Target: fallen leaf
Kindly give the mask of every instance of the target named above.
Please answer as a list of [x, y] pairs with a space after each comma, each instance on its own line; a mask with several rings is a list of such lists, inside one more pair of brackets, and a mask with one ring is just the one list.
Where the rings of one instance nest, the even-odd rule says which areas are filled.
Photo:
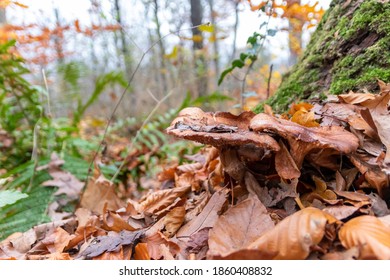
[[360, 259], [375, 259], [390, 260], [390, 228], [383, 223], [377, 218], [373, 216], [364, 215], [352, 219], [342, 226], [339, 232], [339, 238], [343, 246], [348, 249], [357, 246], [360, 248]]
[[82, 189], [84, 187], [84, 183], [80, 182], [76, 177], [67, 171], [61, 170], [60, 166], [65, 162], [60, 159], [54, 152], [51, 157], [51, 161], [48, 165], [48, 172], [53, 179], [51, 180], [45, 181], [42, 185], [46, 187], [58, 187], [58, 189], [55, 193], [55, 195], [65, 194], [70, 200], [78, 199]]
[[78, 258], [85, 258], [89, 259], [100, 255], [106, 252], [111, 252], [119, 250], [123, 245], [127, 245], [134, 246], [142, 238], [144, 234], [144, 230], [132, 231], [126, 231], [124, 230], [118, 233], [114, 232], [110, 232], [105, 236], [99, 236], [93, 239], [89, 246], [79, 254]]
[[168, 247], [170, 252], [173, 256], [177, 254], [180, 250], [180, 248], [175, 242], [171, 241], [167, 238], [160, 232], [157, 232], [147, 237], [143, 241], [148, 244], [147, 245], [148, 253], [151, 259], [158, 260], [162, 259], [164, 255], [164, 253], [161, 249], [161, 245], [164, 245]]
[[294, 160], [284, 144], [280, 139], [279, 141], [279, 145], [281, 148], [275, 155], [275, 168], [278, 174], [282, 179], [289, 180], [295, 179], [300, 177], [301, 173]]
[[305, 259], [311, 251], [311, 246], [316, 245], [321, 241], [325, 233], [325, 227], [327, 223], [333, 223], [337, 220], [330, 215], [316, 208], [310, 207], [301, 210], [292, 215], [289, 216], [276, 225], [275, 228], [267, 232], [247, 247], [250, 250], [257, 250], [265, 254], [272, 256], [272, 259]]
[[173, 189], [162, 190], [156, 191], [146, 196], [145, 199], [139, 202], [140, 207], [139, 211], [153, 214], [157, 212], [162, 210], [170, 205], [175, 202], [176, 199], [181, 198], [185, 194], [191, 189], [191, 185], [184, 185], [186, 186], [171, 188]]
[[150, 256], [149, 256], [147, 243], [138, 243], [135, 247], [134, 259], [137, 260], [150, 260]]
[[230, 208], [222, 215], [218, 219], [209, 233], [209, 249], [208, 256], [219, 256], [224, 257], [238, 250], [243, 249], [253, 242], [265, 232], [273, 228], [274, 224], [265, 207], [256, 196], [251, 195], [249, 198]]
[[226, 191], [222, 190], [217, 192], [212, 195], [207, 204], [199, 215], [195, 217], [187, 223], [182, 226], [176, 234], [177, 238], [184, 237], [189, 238], [193, 234], [202, 229], [208, 227], [212, 227], [215, 223], [222, 208], [226, 201]]
[[115, 187], [113, 183], [106, 179], [101, 173], [99, 168], [96, 164], [95, 166], [93, 178], [90, 179], [84, 192], [81, 198], [80, 205], [82, 207], [90, 210], [99, 214], [103, 213], [105, 207], [110, 210], [116, 210], [120, 208], [125, 206], [125, 204], [117, 195], [115, 191]]
[[168, 237], [172, 237], [177, 231], [180, 228], [184, 221], [186, 212], [184, 206], [179, 206], [174, 208], [164, 217], [165, 231], [164, 233], [166, 233]]

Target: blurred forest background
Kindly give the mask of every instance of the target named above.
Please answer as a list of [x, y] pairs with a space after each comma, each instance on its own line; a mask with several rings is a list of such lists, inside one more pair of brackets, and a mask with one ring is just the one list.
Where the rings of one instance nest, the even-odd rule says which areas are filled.
[[281, 80], [282, 74], [294, 65], [331, 1], [316, 1], [194, 0], [70, 0], [64, 1], [0, 0], [0, 221], [0, 240], [15, 231], [23, 231], [37, 224], [52, 220], [61, 213], [71, 213], [76, 205], [63, 197], [76, 198], [70, 194], [56, 193], [57, 183], [50, 179], [57, 177], [47, 165], [61, 158], [61, 170], [86, 183], [96, 153], [101, 154], [101, 171], [117, 183], [124, 197], [138, 195], [135, 191], [151, 189], [162, 167], [185, 160], [183, 154], [190, 154], [200, 146], [183, 141], [174, 141], [162, 132], [181, 108], [188, 106], [200, 106], [204, 109], [237, 112], [250, 109], [273, 94]]

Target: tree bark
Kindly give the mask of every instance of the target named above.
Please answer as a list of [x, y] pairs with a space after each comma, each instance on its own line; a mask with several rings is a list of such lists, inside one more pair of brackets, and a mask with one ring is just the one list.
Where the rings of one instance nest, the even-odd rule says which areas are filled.
[[[377, 79], [390, 83], [390, 32], [388, 19], [390, 18], [390, 5], [389, 1], [365, 0], [352, 0], [348, 1], [334, 0], [323, 17], [312, 37], [306, 49], [296, 65], [284, 76], [282, 82], [274, 96], [265, 102], [273, 107], [276, 112], [285, 111], [289, 105], [300, 100], [316, 99], [321, 98], [328, 94], [339, 94], [351, 91], [366, 91], [375, 92], [379, 89]], [[254, 111], [262, 111], [262, 104], [260, 104]]]

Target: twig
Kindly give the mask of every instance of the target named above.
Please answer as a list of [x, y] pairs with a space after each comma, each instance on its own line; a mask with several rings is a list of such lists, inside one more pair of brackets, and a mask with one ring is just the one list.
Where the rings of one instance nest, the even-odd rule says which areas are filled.
[[[117, 102], [109, 118], [108, 118], [106, 126], [101, 140], [94, 156], [90, 163], [86, 179], [87, 183], [92, 170], [92, 166], [96, 160], [99, 152], [104, 145], [106, 136], [107, 136], [108, 130], [114, 118], [115, 114], [119, 107], [126, 93], [130, 87], [134, 79], [135, 75], [140, 67], [146, 55], [152, 49], [162, 40], [171, 35], [177, 34], [183, 31], [187, 30], [191, 30], [198, 27], [202, 26], [209, 25], [209, 23], [204, 23], [206, 24], [202, 24], [189, 28], [181, 29], [167, 34], [162, 37], [147, 48], [143, 53], [137, 64], [135, 69], [131, 75], [128, 83]], [[167, 95], [156, 105], [159, 106], [169, 95]], [[120, 170], [120, 168], [113, 177], [116, 178]], [[154, 114], [154, 110], [159, 107], [154, 107], [156, 108], [152, 111]], [[124, 163], [122, 161], [121, 168]], [[138, 136], [138, 130], [137, 133]]]

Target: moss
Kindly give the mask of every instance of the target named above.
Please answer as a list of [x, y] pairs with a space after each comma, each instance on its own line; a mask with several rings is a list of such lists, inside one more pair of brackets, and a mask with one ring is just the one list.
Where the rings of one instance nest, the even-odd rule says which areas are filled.
[[[375, 0], [367, 0], [362, 3], [358, 0], [352, 1], [345, 8], [345, 1], [333, 0], [330, 8], [325, 14], [300, 60], [284, 78], [275, 95], [265, 102], [273, 107], [276, 112], [285, 110], [292, 102], [319, 96], [325, 93], [338, 94], [352, 90], [356, 91], [366, 89], [373, 91], [377, 88], [377, 78], [390, 83], [390, 3], [385, 3]], [[260, 110], [263, 105], [259, 105], [255, 110]]]

